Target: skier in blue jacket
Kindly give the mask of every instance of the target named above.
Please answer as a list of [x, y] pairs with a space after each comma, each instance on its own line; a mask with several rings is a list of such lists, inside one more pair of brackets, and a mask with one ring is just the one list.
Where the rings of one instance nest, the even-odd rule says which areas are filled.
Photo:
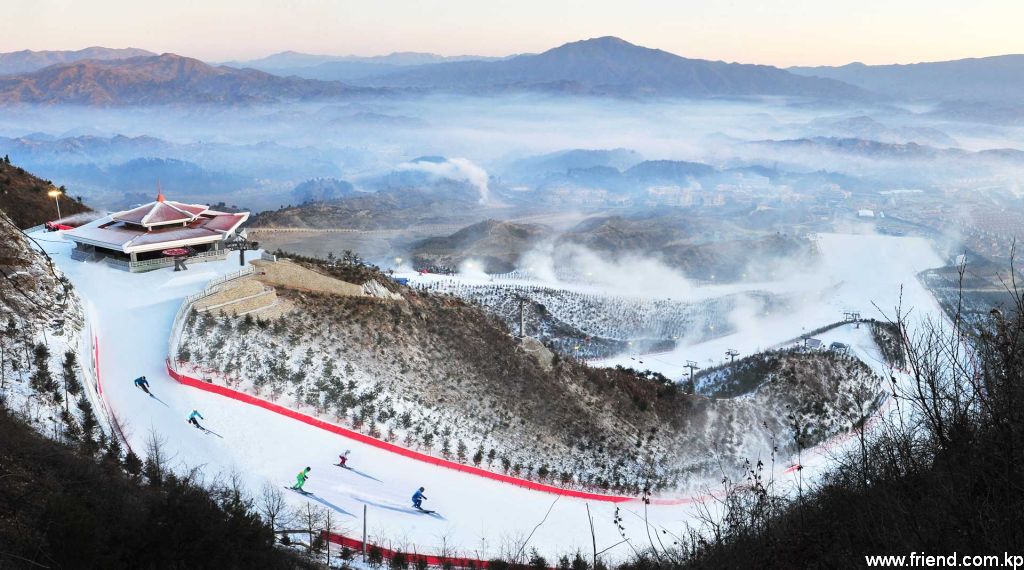
[[135, 379], [134, 382], [135, 386], [141, 389], [146, 393], [151, 396], [152, 396], [149, 390], [149, 385], [148, 381], [144, 375], [140, 377]]
[[197, 410], [193, 410], [189, 416], [187, 421], [198, 429], [205, 430], [198, 422], [196, 418], [205, 419]]
[[420, 487], [414, 494], [412, 497], [412, 501], [414, 508], [422, 510], [422, 501], [428, 498], [424, 495], [425, 487]]

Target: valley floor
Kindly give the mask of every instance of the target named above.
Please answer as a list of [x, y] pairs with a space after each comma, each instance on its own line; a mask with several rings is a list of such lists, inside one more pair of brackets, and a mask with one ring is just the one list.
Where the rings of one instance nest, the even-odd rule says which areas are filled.
[[[99, 343], [99, 364], [106, 401], [123, 423], [130, 447], [141, 455], [152, 432], [165, 443], [165, 451], [179, 468], [202, 467], [209, 478], [236, 471], [255, 495], [265, 482], [279, 487], [292, 484], [296, 473], [308, 464], [312, 469], [307, 498], [288, 492], [287, 498], [296, 504], [310, 500], [341, 514], [341, 532], [356, 537], [361, 532], [365, 506], [369, 537], [396, 548], [431, 552], [450, 551], [480, 559], [513, 554], [538, 523], [544, 522], [528, 542], [546, 556], [591, 549], [588, 503], [511, 486], [401, 457], [245, 404], [183, 386], [169, 378], [163, 365], [174, 315], [185, 297], [203, 289], [209, 280], [240, 269], [236, 253], [224, 261], [191, 265], [187, 273], [174, 273], [169, 269], [134, 275], [93, 263], [81, 263], [69, 259], [70, 245], [57, 234], [46, 234], [42, 243], [76, 287], [84, 301]], [[819, 237], [824, 266], [813, 281], [806, 276], [794, 276], [793, 284], [806, 290], [806, 305], [786, 317], [754, 319], [740, 333], [644, 359], [643, 366], [679, 377], [684, 359], [718, 362], [727, 347], [746, 353], [797, 337], [804, 331], [839, 319], [843, 310], [860, 310], [862, 317], [880, 316], [871, 303], [887, 309], [895, 305], [903, 284], [904, 304], [923, 314], [939, 310], [932, 297], [916, 282], [916, 272], [942, 264], [925, 240], [874, 236], [823, 235]], [[612, 547], [604, 556], [619, 560], [632, 553], [617, 531], [615, 504], [590, 502], [598, 550]], [[693, 505], [684, 500], [651, 505], [647, 514], [650, 525], [678, 534], [693, 515]], [[638, 501], [619, 505], [627, 538], [640, 547], [650, 540], [644, 525], [644, 505]], [[426, 486], [427, 507], [439, 511], [435, 518], [411, 511], [409, 498], [418, 486]], [[203, 434], [185, 422], [193, 408], [204, 414], [206, 426], [224, 438]], [[146, 375], [159, 402], [133, 387], [133, 378]], [[332, 465], [344, 449], [352, 449], [350, 463], [357, 471], [346, 471]], [[861, 348], [860, 333], [843, 330], [833, 333]], [[602, 364], [639, 365], [629, 356]]]

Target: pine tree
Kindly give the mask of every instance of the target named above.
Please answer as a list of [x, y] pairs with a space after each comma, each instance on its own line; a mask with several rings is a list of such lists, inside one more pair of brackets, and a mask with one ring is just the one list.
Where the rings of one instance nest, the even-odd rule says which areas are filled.
[[56, 386], [49, 368], [49, 361], [50, 353], [48, 347], [42, 343], [37, 343], [33, 349], [33, 371], [30, 377], [30, 384], [35, 391], [40, 394], [53, 392]]
[[77, 375], [77, 358], [75, 353], [69, 350], [65, 352], [65, 357], [62, 364], [62, 378], [64, 386], [64, 398], [65, 410], [69, 410], [69, 394], [77, 396], [81, 393], [82, 387]]
[[126, 472], [135, 480], [140, 474], [144, 465], [140, 459], [133, 451], [129, 450], [124, 459], [124, 467]]
[[80, 443], [81, 441], [82, 431], [73, 415], [67, 410], [62, 410], [60, 414], [64, 427], [64, 433], [68, 440], [75, 443]]
[[112, 466], [116, 466], [120, 467], [123, 453], [123, 449], [117, 437], [110, 437], [107, 442], [104, 458], [105, 461]]
[[97, 432], [99, 428], [99, 423], [88, 400], [83, 396], [79, 398], [77, 406], [81, 414], [82, 433], [81, 440], [82, 449], [89, 455], [95, 455], [99, 449], [99, 442], [97, 436]]

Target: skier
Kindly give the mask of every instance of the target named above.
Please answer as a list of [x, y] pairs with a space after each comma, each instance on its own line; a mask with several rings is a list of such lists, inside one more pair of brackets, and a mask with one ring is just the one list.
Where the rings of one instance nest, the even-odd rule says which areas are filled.
[[302, 487], [303, 487], [305, 483], [309, 476], [309, 472], [311, 471], [311, 467], [307, 466], [304, 470], [299, 472], [297, 475], [295, 486], [294, 484], [290, 489], [305, 493]]
[[347, 466], [347, 460], [351, 450], [345, 450], [344, 453], [339, 455], [339, 466], [346, 468]]
[[424, 495], [425, 487], [421, 487], [413, 494], [412, 499], [413, 507], [419, 510], [423, 510], [421, 505], [423, 500], [425, 500], [428, 498]]
[[193, 425], [197, 428], [205, 431], [204, 427], [200, 425], [196, 418], [206, 420], [197, 410], [193, 410], [189, 416], [187, 422]]
[[135, 379], [134, 382], [135, 386], [143, 390], [148, 395], [152, 396], [149, 390], [149, 385], [148, 381], [144, 375], [140, 377]]

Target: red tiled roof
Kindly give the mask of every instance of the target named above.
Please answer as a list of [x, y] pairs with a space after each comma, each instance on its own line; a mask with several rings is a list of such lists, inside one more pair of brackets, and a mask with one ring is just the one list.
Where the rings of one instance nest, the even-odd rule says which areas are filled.
[[143, 218], [151, 209], [153, 204], [148, 204], [146, 205], [137, 207], [130, 210], [114, 214], [113, 217], [118, 220], [130, 223], [141, 224]]
[[223, 232], [228, 232], [232, 231], [239, 225], [247, 219], [248, 213], [243, 214], [240, 213], [236, 214], [218, 214], [211, 218], [201, 226], [205, 229]]
[[216, 237], [221, 236], [216, 232], [211, 231], [201, 228], [180, 228], [140, 234], [128, 243], [129, 248], [136, 248], [140, 246], [173, 242], [181, 240], [189, 240]]
[[120, 250], [126, 253], [134, 251], [151, 251], [169, 247], [208, 243], [224, 239], [249, 218], [249, 212], [231, 213], [210, 210], [207, 206], [176, 202], [158, 199], [152, 203], [90, 222], [66, 233], [71, 239], [106, 248]]
[[116, 220], [148, 227], [165, 224], [190, 222], [208, 210], [208, 206], [193, 204], [187, 204], [165, 200], [161, 194], [156, 201], [130, 210], [114, 214], [112, 218]]

